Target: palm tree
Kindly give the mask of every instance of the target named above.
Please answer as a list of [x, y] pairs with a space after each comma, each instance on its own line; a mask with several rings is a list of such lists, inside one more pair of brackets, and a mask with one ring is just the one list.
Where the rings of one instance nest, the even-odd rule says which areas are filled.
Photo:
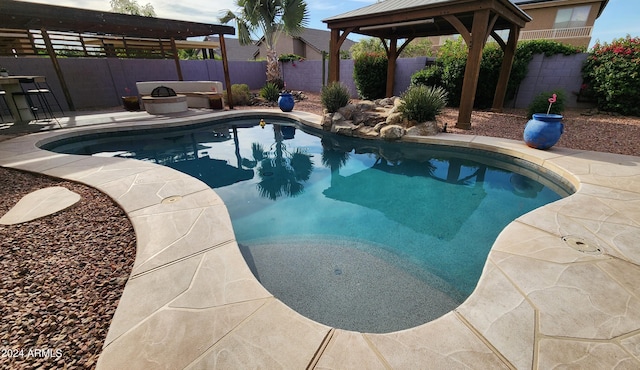
[[281, 77], [275, 47], [279, 36], [283, 33], [290, 35], [298, 34], [308, 22], [307, 3], [303, 0], [237, 0], [236, 4], [240, 9], [240, 14], [235, 14], [229, 10], [225, 11], [220, 20], [223, 24], [235, 20], [238, 30], [239, 44], [248, 45], [252, 43], [251, 35], [263, 37], [267, 52], [267, 81], [272, 81]]
[[284, 138], [281, 129], [281, 125], [273, 125], [275, 143], [271, 147], [267, 152], [262, 145], [258, 143], [253, 143], [252, 146], [254, 161], [259, 164], [257, 172], [261, 179], [257, 186], [260, 196], [274, 200], [282, 196], [294, 197], [300, 194], [304, 191], [304, 182], [309, 180], [313, 171], [313, 163], [310, 155], [300, 148], [296, 148], [293, 152], [289, 152], [283, 142]]

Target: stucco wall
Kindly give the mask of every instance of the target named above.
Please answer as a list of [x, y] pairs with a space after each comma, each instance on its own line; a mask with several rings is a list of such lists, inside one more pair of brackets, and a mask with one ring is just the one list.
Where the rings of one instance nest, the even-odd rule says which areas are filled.
[[543, 92], [558, 89], [562, 89], [566, 92], [567, 100], [565, 106], [572, 108], [581, 106], [577, 101], [577, 95], [582, 84], [582, 66], [588, 54], [582, 53], [570, 56], [558, 55], [547, 57], [541, 54], [534, 55], [528, 67], [528, 74], [522, 82], [513, 101], [506, 103], [506, 107], [526, 108], [535, 96]]
[[[103, 58], [61, 58], [59, 61], [68, 85], [70, 93], [76, 109], [93, 109], [120, 106], [120, 96], [125, 95], [125, 88], [129, 88], [136, 95], [135, 82], [155, 80], [178, 80], [174, 60], [154, 60]], [[575, 94], [582, 84], [581, 67], [587, 55], [580, 54], [573, 56], [561, 56], [547, 57], [535, 55], [529, 67], [529, 74], [522, 83], [515, 99], [506, 103], [505, 107], [525, 108], [537, 93], [563, 87], [567, 93], [568, 98], [567, 107], [577, 107]], [[306, 60], [299, 62], [282, 64], [283, 76], [288, 89], [315, 92], [319, 92], [323, 85], [323, 77], [322, 60]], [[20, 58], [0, 57], [0, 65], [7, 68], [12, 75], [44, 75], [66, 111], [64, 95], [50, 60], [46, 58]], [[266, 72], [266, 62], [242, 61], [230, 61], [229, 66], [231, 84], [247, 84], [253, 90], [261, 88], [265, 84]], [[181, 61], [184, 80], [216, 80], [224, 83], [222, 62], [215, 60], [187, 61]], [[398, 59], [394, 95], [400, 95], [409, 87], [411, 75], [425, 66], [426, 57]], [[353, 78], [353, 60], [341, 60], [340, 67], [341, 80], [349, 90], [353, 98], [358, 97]], [[328, 64], [325, 60], [325, 82], [328, 75]]]

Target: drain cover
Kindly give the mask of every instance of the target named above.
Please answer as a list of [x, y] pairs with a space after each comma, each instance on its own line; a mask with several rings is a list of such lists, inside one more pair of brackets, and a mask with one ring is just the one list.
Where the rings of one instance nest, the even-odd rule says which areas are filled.
[[183, 197], [175, 195], [177, 196], [170, 196], [163, 199], [162, 199], [161, 203], [164, 204], [168, 204], [177, 202], [182, 199], [182, 198]]
[[601, 249], [596, 242], [589, 241], [583, 238], [575, 236], [563, 236], [562, 239], [568, 246], [578, 251], [586, 254], [595, 255], [599, 255], [603, 253]]

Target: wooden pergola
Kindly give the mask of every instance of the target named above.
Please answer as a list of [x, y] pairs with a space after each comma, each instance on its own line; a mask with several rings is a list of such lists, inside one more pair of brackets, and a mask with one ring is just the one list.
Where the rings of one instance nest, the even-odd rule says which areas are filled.
[[[129, 57], [136, 57], [142, 49], [148, 55], [174, 59], [179, 80], [183, 80], [177, 49], [182, 48], [201, 48], [210, 47], [214, 44], [203, 42], [187, 41], [187, 37], [218, 35], [222, 58], [225, 82], [226, 86], [231, 86], [224, 36], [235, 34], [235, 29], [231, 26], [182, 21], [66, 7], [10, 0], [0, 0], [0, 28], [5, 29], [0, 45], [0, 55], [23, 56], [40, 56], [44, 49], [51, 60], [61, 85], [70, 109], [75, 110], [64, 76], [57, 59], [58, 55], [69, 56], [69, 51], [73, 50], [70, 40], [79, 40], [77, 49], [83, 52], [82, 56], [105, 56], [114, 56], [108, 49], [123, 48], [124, 54], [117, 57], [126, 57], [130, 54], [129, 50], [137, 50]], [[86, 50], [95, 48], [97, 44], [102, 48], [93, 55]], [[229, 103], [232, 107], [231, 89], [227, 89]]]
[[[469, 48], [460, 103], [458, 120], [456, 127], [467, 129], [471, 127], [471, 117], [477, 85], [483, 48], [489, 36], [493, 37], [504, 51], [504, 55], [492, 108], [498, 111], [503, 108], [507, 85], [512, 66], [520, 30], [532, 19], [527, 14], [508, 0], [387, 0], [323, 20], [331, 32], [329, 64], [329, 81], [340, 81], [340, 47], [350, 32], [379, 38], [383, 41], [388, 59], [387, 84], [386, 94], [388, 98], [393, 94], [396, 60], [401, 52], [414, 38], [460, 34]], [[501, 30], [509, 30], [509, 36], [506, 42], [495, 32]], [[403, 41], [402, 45], [398, 46], [398, 40]]]

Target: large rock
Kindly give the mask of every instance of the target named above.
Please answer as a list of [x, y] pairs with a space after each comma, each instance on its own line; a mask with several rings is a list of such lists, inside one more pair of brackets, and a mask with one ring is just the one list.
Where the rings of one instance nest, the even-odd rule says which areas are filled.
[[382, 128], [386, 126], [386, 122], [381, 122], [379, 123], [374, 126], [374, 130], [379, 133]]
[[424, 122], [416, 125], [408, 129], [406, 133], [407, 135], [416, 136], [429, 136], [438, 135], [439, 129], [436, 121], [427, 121], [429, 122]]
[[364, 125], [374, 127], [377, 123], [385, 121], [385, 116], [378, 114], [374, 112], [357, 112], [353, 118], [354, 124], [360, 125]]
[[367, 126], [362, 126], [357, 129], [357, 130], [353, 132], [354, 136], [360, 137], [362, 138], [373, 139], [378, 138], [379, 134], [373, 127]]
[[380, 131], [380, 137], [386, 140], [395, 140], [399, 139], [405, 134], [405, 130], [402, 126], [396, 125], [390, 125], [383, 127]]
[[337, 112], [335, 113], [333, 113], [332, 120], [333, 124], [339, 124], [346, 120], [344, 116], [341, 113]]
[[357, 109], [361, 110], [362, 111], [371, 111], [375, 109], [376, 108], [376, 104], [374, 102], [370, 101], [362, 101], [356, 105]]
[[354, 125], [349, 121], [344, 121], [340, 123], [334, 123], [331, 129], [331, 132], [342, 135], [347, 136], [353, 136], [354, 130], [355, 130], [359, 127]]
[[378, 106], [385, 107], [389, 107], [393, 106], [395, 97], [390, 97], [392, 98], [385, 98], [377, 100], [376, 103]]
[[322, 118], [321, 125], [324, 131], [330, 131], [333, 124], [333, 113], [325, 113]]
[[337, 112], [341, 114], [346, 120], [351, 120], [353, 119], [353, 115], [354, 113], [357, 109], [355, 105], [350, 103], [343, 107], [339, 108]]
[[404, 119], [402, 113], [396, 112], [397, 113], [392, 113], [388, 115], [385, 122], [389, 125], [401, 125]]
[[[417, 123], [413, 121], [409, 122], [398, 110], [403, 101], [397, 97], [393, 97], [374, 101], [365, 101], [355, 104], [349, 104], [334, 113], [328, 113], [325, 108], [322, 124], [324, 130], [347, 136], [354, 136], [372, 139], [380, 137], [389, 140], [396, 140], [407, 134], [414, 136], [421, 136], [436, 135], [439, 131], [436, 122]], [[408, 131], [405, 127], [411, 127]]]

